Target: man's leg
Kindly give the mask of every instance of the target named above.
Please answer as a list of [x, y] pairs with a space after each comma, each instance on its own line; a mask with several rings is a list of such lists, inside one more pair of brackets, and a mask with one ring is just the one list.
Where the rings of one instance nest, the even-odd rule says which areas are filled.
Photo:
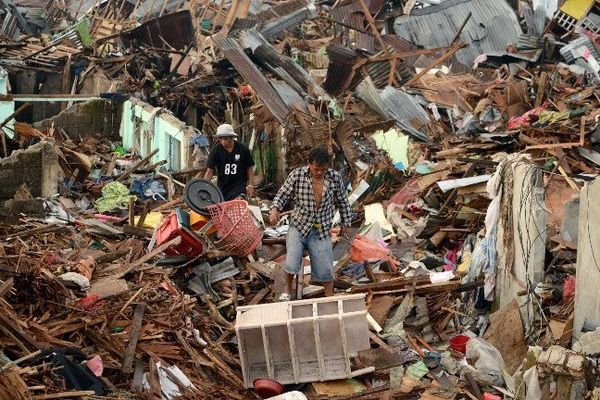
[[324, 287], [326, 296], [333, 296], [333, 251], [331, 238], [319, 239], [318, 233], [314, 228], [309, 235], [308, 240], [308, 248], [311, 264], [311, 272], [312, 280], [316, 283], [318, 283]]
[[299, 231], [292, 225], [290, 224], [286, 239], [286, 259], [285, 263], [286, 283], [286, 292], [289, 296], [293, 293], [292, 284], [293, 284], [294, 276], [299, 274], [301, 270], [304, 250], [304, 244]]
[[286, 275], [286, 293], [291, 295], [293, 292], [293, 284], [295, 275], [291, 274], [286, 271], [285, 273]]

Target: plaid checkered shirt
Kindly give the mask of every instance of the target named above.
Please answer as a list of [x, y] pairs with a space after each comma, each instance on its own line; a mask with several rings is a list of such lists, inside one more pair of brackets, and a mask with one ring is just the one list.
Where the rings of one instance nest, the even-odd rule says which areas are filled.
[[286, 180], [274, 199], [272, 207], [276, 207], [280, 212], [292, 197], [296, 203], [291, 215], [291, 221], [304, 237], [308, 235], [312, 226], [318, 230], [320, 239], [329, 237], [336, 208], [340, 211], [341, 221], [341, 226], [351, 226], [351, 208], [343, 184], [341, 175], [336, 171], [329, 169], [325, 172], [323, 192], [320, 208], [317, 207], [313, 192], [311, 176], [308, 165], [293, 170]]

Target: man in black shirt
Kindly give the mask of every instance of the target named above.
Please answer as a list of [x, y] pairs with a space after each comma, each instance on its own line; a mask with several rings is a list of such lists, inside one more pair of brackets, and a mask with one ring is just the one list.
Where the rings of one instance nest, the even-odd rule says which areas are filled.
[[224, 196], [225, 201], [229, 201], [234, 199], [241, 195], [253, 196], [254, 166], [255, 165], [251, 154], [249, 150], [245, 145], [234, 140], [237, 136], [230, 124], [223, 124], [218, 127], [215, 137], [220, 141], [211, 149], [207, 163], [207, 169], [203, 178], [210, 181], [213, 176], [216, 169], [217, 173], [217, 183]]

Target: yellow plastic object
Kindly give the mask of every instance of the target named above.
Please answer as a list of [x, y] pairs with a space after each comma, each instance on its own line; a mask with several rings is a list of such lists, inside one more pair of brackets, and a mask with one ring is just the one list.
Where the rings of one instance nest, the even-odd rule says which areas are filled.
[[[200, 229], [210, 221], [210, 218], [197, 213], [192, 210], [191, 212], [190, 210], [190, 225], [193, 231], [197, 231]], [[207, 231], [207, 234], [211, 234], [217, 231], [217, 228], [214, 226]]]
[[566, 0], [559, 10], [578, 20], [584, 17], [588, 12], [592, 6], [595, 0]]
[[[158, 227], [162, 223], [163, 217], [162, 213], [158, 212], [151, 212], [147, 214], [142, 227], [145, 228], [154, 228]], [[135, 216], [134, 219], [134, 223], [136, 227], [141, 216]]]

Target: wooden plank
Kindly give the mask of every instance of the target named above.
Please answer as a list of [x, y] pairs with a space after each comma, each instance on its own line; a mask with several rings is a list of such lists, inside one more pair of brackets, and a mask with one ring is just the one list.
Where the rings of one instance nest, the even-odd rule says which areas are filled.
[[144, 364], [142, 361], [137, 360], [135, 363], [134, 373], [134, 377], [132, 381], [132, 390], [139, 392], [141, 392], [143, 388], [143, 384]]
[[581, 146], [580, 142], [570, 142], [568, 143], [555, 143], [547, 144], [531, 145], [526, 147], [524, 151], [538, 149], [543, 149], [548, 150], [546, 149], [565, 148], [577, 147]]
[[14, 280], [11, 276], [10, 278], [0, 285], [0, 299], [4, 297], [12, 288], [14, 283]]
[[19, 340], [26, 343], [37, 350], [42, 350], [45, 346], [38, 342], [26, 332], [23, 330], [19, 324], [12, 320], [4, 313], [0, 312], [0, 322], [8, 331], [12, 331]]
[[363, 10], [364, 15], [368, 22], [373, 34], [379, 43], [381, 47], [385, 54], [389, 54], [387, 47], [382, 39], [378, 29], [372, 16], [364, 0], [358, 0]]
[[75, 391], [64, 392], [53, 394], [48, 394], [36, 395], [32, 396], [32, 400], [45, 400], [70, 398], [75, 398], [83, 396], [90, 396], [95, 395], [95, 391], [91, 390]]
[[164, 251], [172, 246], [175, 246], [181, 243], [181, 237], [176, 237], [170, 241], [161, 245], [132, 264], [126, 268], [121, 272], [114, 275], [113, 278], [121, 278], [129, 273], [134, 271], [137, 268], [155, 257]]
[[381, 348], [365, 350], [358, 353], [358, 355], [363, 367], [373, 367], [377, 370], [385, 369], [400, 365], [404, 363], [404, 358], [397, 347], [392, 347], [389, 349]]
[[374, 333], [373, 332], [369, 332], [369, 337], [371, 341], [372, 341], [378, 345], [382, 348], [386, 349], [386, 350], [390, 351], [392, 347], [386, 343]]
[[459, 50], [467, 46], [464, 44], [453, 44], [443, 55], [435, 60], [404, 84], [405, 86], [409, 86], [413, 84], [419, 80], [423, 76], [428, 73], [431, 69], [436, 67], [450, 58]]
[[247, 305], [255, 305], [260, 304], [270, 291], [270, 287], [265, 287], [258, 293], [257, 293]]
[[548, 74], [544, 71], [541, 75], [538, 85], [538, 88], [536, 96], [535, 107], [539, 107], [542, 105], [546, 86]]
[[134, 172], [143, 165], [145, 165], [154, 155], [158, 153], [159, 149], [154, 149], [152, 152], [137, 162], [130, 168], [116, 179], [119, 182], [123, 182], [128, 176]]
[[369, 306], [368, 311], [369, 313], [378, 324], [382, 326], [384, 325], [390, 310], [394, 306], [395, 296], [385, 295], [387, 296], [374, 296]]
[[525, 339], [521, 318], [517, 301], [513, 300], [512, 302], [490, 315], [490, 325], [484, 337], [489, 343], [499, 350], [502, 355], [508, 373], [513, 374], [521, 364], [527, 353], [527, 346]]
[[125, 373], [129, 373], [133, 372], [133, 364], [135, 353], [136, 348], [140, 333], [143, 317], [145, 311], [146, 305], [145, 303], [141, 303], [137, 305], [135, 310], [133, 320], [129, 334], [129, 342], [125, 352], [122, 365], [122, 371]]
[[158, 375], [158, 369], [156, 363], [153, 359], [150, 359], [149, 364], [148, 382], [149, 382], [151, 398], [162, 398], [161, 393], [161, 388]]

